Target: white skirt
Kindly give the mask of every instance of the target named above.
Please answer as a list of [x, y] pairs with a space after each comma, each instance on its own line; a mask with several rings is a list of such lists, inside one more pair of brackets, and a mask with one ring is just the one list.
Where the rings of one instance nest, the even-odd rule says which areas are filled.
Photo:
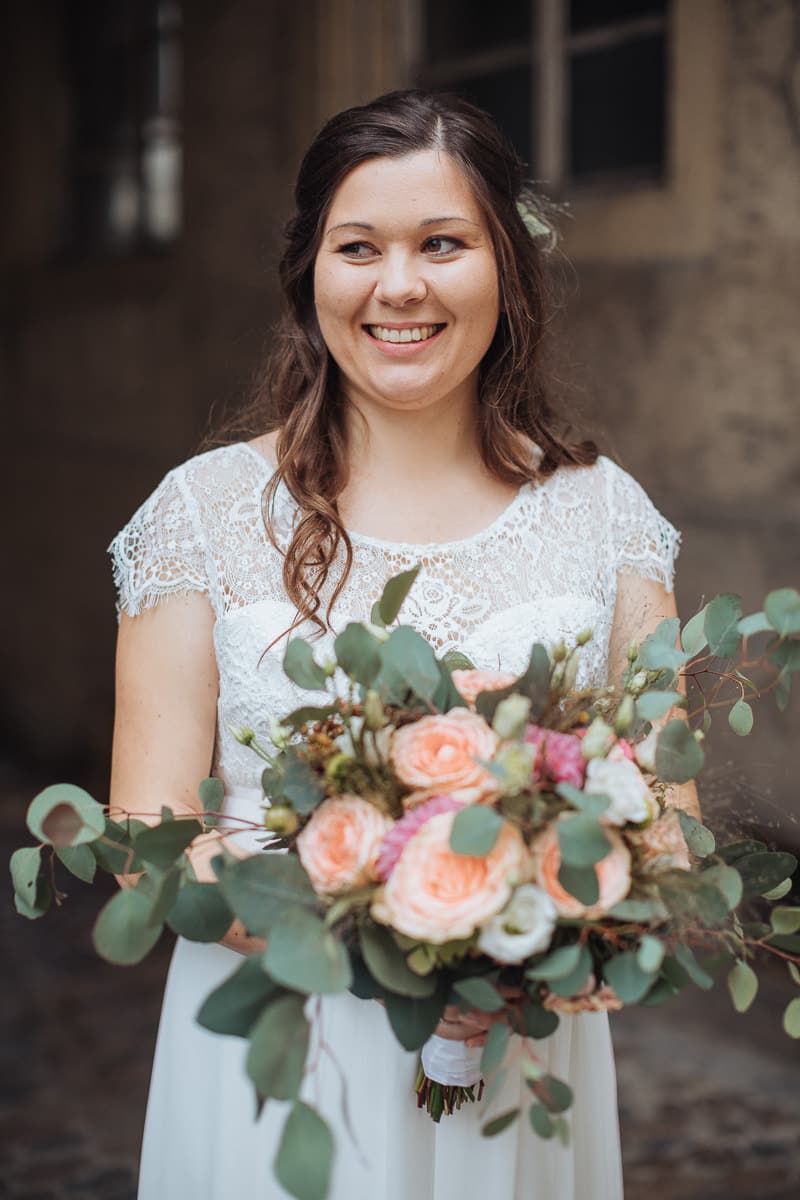
[[[302, 1097], [320, 1111], [334, 1131], [336, 1149], [329, 1200], [604, 1200], [621, 1200], [623, 1193], [614, 1059], [607, 1014], [594, 1012], [564, 1017], [552, 1037], [530, 1042], [532, 1050], [548, 1071], [571, 1084], [576, 1099], [567, 1116], [571, 1129], [570, 1145], [540, 1139], [530, 1127], [526, 1113], [532, 1097], [513, 1064], [500, 1091], [491, 1101], [468, 1104], [436, 1125], [416, 1104], [414, 1088], [419, 1055], [403, 1050], [393, 1035], [383, 1006], [346, 994], [323, 998], [314, 1023], [310, 1061], [316, 1064], [303, 1083]], [[254, 1090], [245, 1073], [245, 1040], [213, 1034], [196, 1024], [195, 1016], [206, 996], [241, 965], [241, 955], [220, 945], [191, 943], [179, 937], [170, 966], [159, 1027], [144, 1130], [138, 1200], [286, 1200], [287, 1194], [274, 1179], [272, 1166], [289, 1104], [269, 1099], [256, 1122]], [[479, 1130], [486, 1120], [521, 1104], [521, 1117], [498, 1137], [483, 1139]], [[343, 1068], [352, 1137], [342, 1116], [342, 1078], [333, 1059]], [[332, 1052], [315, 1052], [321, 1040]], [[226, 801], [227, 812], [240, 805]]]

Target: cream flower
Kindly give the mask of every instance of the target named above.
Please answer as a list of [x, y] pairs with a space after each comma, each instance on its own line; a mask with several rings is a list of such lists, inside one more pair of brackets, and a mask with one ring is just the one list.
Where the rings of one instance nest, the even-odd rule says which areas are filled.
[[355, 795], [344, 794], [324, 801], [315, 811], [297, 838], [299, 857], [318, 895], [332, 895], [347, 892], [375, 881], [375, 865], [384, 838], [393, 822], [371, 803]]
[[499, 739], [482, 718], [466, 709], [457, 708], [444, 715], [426, 716], [397, 730], [394, 735], [391, 750], [392, 761], [398, 777], [412, 789], [452, 794], [468, 804], [494, 796], [498, 793], [497, 783], [489, 771], [476, 760], [487, 761], [493, 759]]
[[450, 848], [450, 836], [456, 812], [447, 812], [432, 816], [406, 844], [385, 887], [376, 894], [372, 907], [373, 918], [410, 937], [434, 944], [442, 944], [452, 940], [469, 938], [477, 928], [505, 907], [513, 887], [521, 879], [525, 858], [525, 848], [520, 833], [508, 823], [504, 824], [493, 849], [486, 856], [467, 856], [455, 853]]
[[594, 758], [589, 761], [586, 772], [586, 792], [608, 795], [611, 804], [601, 816], [602, 821], [622, 826], [628, 822], [639, 823], [653, 818], [658, 813], [658, 804], [636, 764], [627, 758], [621, 756], [617, 760]]
[[557, 820], [535, 839], [531, 847], [536, 881], [551, 897], [560, 915], [593, 918], [601, 916], [627, 895], [631, 885], [631, 855], [621, 836], [608, 827], [604, 832], [610, 843], [610, 849], [606, 857], [595, 865], [599, 888], [599, 898], [595, 904], [587, 906], [569, 893], [560, 883], [558, 877], [561, 861]]
[[556, 923], [557, 913], [554, 903], [548, 894], [536, 885], [528, 883], [516, 888], [508, 905], [482, 927], [477, 944], [480, 950], [500, 963], [520, 963], [533, 954], [547, 949]]
[[673, 808], [667, 808], [662, 815], [644, 830], [627, 832], [626, 836], [629, 842], [639, 853], [639, 867], [646, 875], [673, 869], [689, 870], [691, 866], [689, 852], [681, 826], [677, 810]]

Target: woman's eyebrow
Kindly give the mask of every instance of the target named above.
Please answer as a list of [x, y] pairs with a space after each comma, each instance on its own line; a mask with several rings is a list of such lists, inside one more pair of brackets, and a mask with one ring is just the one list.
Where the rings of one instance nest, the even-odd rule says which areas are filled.
[[[419, 223], [419, 228], [442, 224], [448, 222], [458, 222], [472, 225], [479, 228], [478, 223], [458, 215], [446, 215], [427, 218], [423, 220]], [[375, 231], [375, 226], [366, 222], [354, 221], [348, 221], [336, 225], [330, 228], [325, 236], [329, 236], [337, 230], [345, 228], [351, 228], [360, 229], [368, 231]]]

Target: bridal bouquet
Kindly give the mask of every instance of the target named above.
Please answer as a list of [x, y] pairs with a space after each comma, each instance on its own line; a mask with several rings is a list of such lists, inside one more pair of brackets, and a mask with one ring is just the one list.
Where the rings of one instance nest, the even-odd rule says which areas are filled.
[[[321, 697], [271, 725], [269, 746], [247, 728], [236, 735], [263, 759], [265, 853], [237, 859], [220, 843], [215, 884], [197, 881], [185, 850], [200, 833], [226, 830], [221, 782], [203, 781], [199, 818], [177, 818], [165, 808], [157, 825], [114, 821], [88, 794], [68, 784], [47, 788], [30, 806], [27, 824], [40, 845], [16, 851], [11, 864], [19, 912], [34, 918], [62, 896], [55, 883], [54, 859], [88, 882], [98, 866], [117, 873], [140, 873], [136, 887], [121, 890], [101, 911], [93, 933], [98, 952], [113, 962], [136, 963], [153, 947], [165, 925], [190, 940], [216, 941], [237, 916], [249, 932], [266, 939], [265, 953], [250, 956], [199, 1008], [201, 1026], [249, 1040], [247, 1068], [260, 1105], [270, 1097], [292, 1102], [275, 1163], [277, 1178], [299, 1200], [324, 1198], [334, 1149], [324, 1118], [299, 1097], [309, 1055], [308, 997], [345, 992], [383, 1001], [392, 1031], [405, 1049], [422, 1052], [416, 1099], [437, 1120], [472, 1099], [489, 1109], [510, 1069], [520, 1070], [529, 1094], [528, 1119], [539, 1136], [568, 1138], [569, 1086], [544, 1070], [532, 1046], [555, 1031], [561, 1014], [661, 1003], [691, 983], [706, 990], [722, 970], [737, 1011], [746, 1011], [758, 991], [756, 951], [779, 956], [800, 986], [800, 908], [785, 903], [798, 860], [753, 838], [718, 846], [711, 831], [670, 802], [670, 789], [695, 777], [704, 761], [703, 741], [721, 707], [735, 733], [746, 735], [754, 723], [749, 698], [771, 691], [785, 708], [793, 671], [800, 669], [800, 594], [789, 588], [770, 593], [761, 612], [743, 617], [737, 596], [719, 595], [681, 629], [677, 620], [664, 620], [641, 645], [632, 646], [618, 687], [578, 687], [579, 657], [589, 631], [573, 645], [535, 646], [522, 676], [477, 669], [461, 655], [438, 655], [412, 628], [395, 623], [417, 571], [390, 580], [368, 623], [350, 623], [335, 641], [335, 659], [318, 663], [308, 642], [296, 638], [287, 647], [283, 669], [298, 687]], [[435, 1029], [452, 1006], [493, 1015], [484, 1046], [473, 1049], [435, 1037]], [[482, 1132], [491, 1137], [519, 1118], [516, 1108], [487, 1119]], [[800, 995], [782, 1017], [787, 1035], [800, 1038]], [[686, 683], [699, 704], [684, 715]], [[766, 639], [755, 657], [748, 650], [753, 638]]]

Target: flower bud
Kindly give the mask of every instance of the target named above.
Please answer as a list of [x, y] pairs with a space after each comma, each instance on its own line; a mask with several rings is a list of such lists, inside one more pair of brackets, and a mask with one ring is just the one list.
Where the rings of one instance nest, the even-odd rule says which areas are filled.
[[614, 726], [615, 733], [619, 736], [624, 736], [630, 729], [634, 721], [635, 713], [635, 706], [633, 697], [625, 694], [616, 712]]
[[378, 693], [374, 689], [369, 689], [366, 694], [363, 710], [365, 724], [367, 729], [374, 732], [382, 728], [385, 722], [385, 713], [382, 701]]
[[565, 659], [567, 654], [567, 649], [564, 641], [562, 638], [552, 647], [550, 656], [553, 663], [559, 662]]
[[639, 671], [633, 676], [628, 685], [628, 692], [633, 696], [638, 696], [648, 687], [648, 673], [645, 671]]
[[528, 720], [531, 704], [530, 700], [522, 696], [514, 694], [499, 702], [495, 711], [493, 722], [493, 729], [501, 739], [511, 739], [519, 736]]
[[593, 633], [591, 629], [587, 629], [580, 632], [577, 636], [576, 641], [577, 645], [581, 647], [587, 644], [592, 639]]
[[329, 656], [325, 656], [319, 665], [324, 674], [329, 678], [334, 675], [338, 665], [335, 658]]
[[267, 830], [280, 836], [292, 835], [297, 830], [299, 823], [297, 814], [293, 808], [286, 804], [277, 804], [266, 809], [264, 814], [263, 823]]
[[639, 652], [639, 647], [636, 641], [630, 643], [627, 653], [627, 661], [632, 664], [636, 662]]
[[565, 664], [563, 683], [564, 689], [567, 693], [574, 689], [580, 664], [578, 655], [574, 653], [568, 658]]
[[269, 736], [271, 741], [276, 748], [280, 750], [284, 749], [288, 746], [291, 735], [291, 729], [281, 724], [279, 720], [274, 716], [270, 716], [269, 721]]
[[336, 782], [343, 778], [350, 765], [354, 760], [350, 755], [343, 753], [334, 754], [328, 761], [325, 770], [327, 779], [331, 782]]
[[241, 727], [238, 731], [234, 730], [233, 731], [235, 739], [241, 744], [245, 746], [250, 746], [256, 736], [254, 731], [248, 727]]
[[616, 739], [613, 729], [600, 717], [596, 717], [588, 728], [581, 745], [583, 757], [587, 760], [606, 756], [614, 744]]

